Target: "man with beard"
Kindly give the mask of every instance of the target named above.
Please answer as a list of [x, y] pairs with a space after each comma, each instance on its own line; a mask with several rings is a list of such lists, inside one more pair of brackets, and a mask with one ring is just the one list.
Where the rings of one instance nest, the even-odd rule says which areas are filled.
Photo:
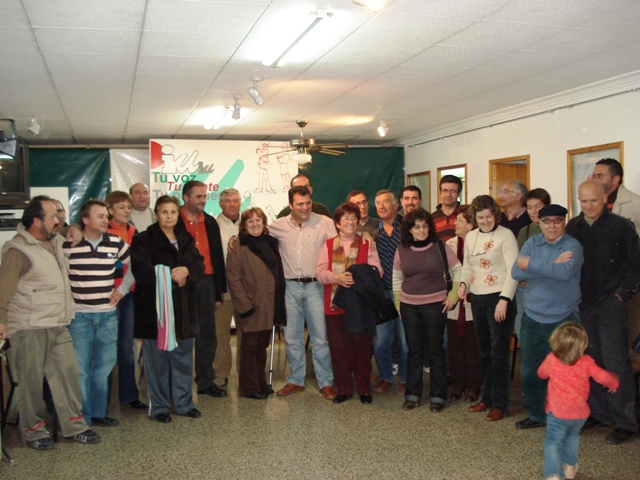
[[25, 209], [15, 237], [3, 245], [0, 269], [0, 340], [11, 339], [12, 346], [10, 350], [20, 383], [17, 399], [20, 429], [28, 446], [38, 450], [48, 450], [54, 448], [54, 443], [47, 430], [45, 422], [38, 413], [43, 407], [43, 377], [48, 381], [63, 435], [77, 442], [91, 444], [101, 442], [100, 435], [90, 430], [83, 417], [78, 364], [73, 352], [73, 344], [67, 327], [74, 315], [74, 301], [70, 287], [68, 264], [62, 250], [62, 238], [56, 235], [59, 221], [56, 215], [57, 205], [46, 196], [37, 196], [32, 199]]

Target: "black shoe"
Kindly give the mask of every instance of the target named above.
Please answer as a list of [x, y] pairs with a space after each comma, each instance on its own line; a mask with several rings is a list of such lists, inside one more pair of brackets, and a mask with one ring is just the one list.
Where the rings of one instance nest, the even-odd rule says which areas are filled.
[[598, 427], [602, 427], [607, 425], [603, 423], [596, 419], [592, 417], [588, 417], [588, 418], [581, 429], [581, 433], [582, 432]]
[[66, 440], [75, 441], [80, 443], [89, 444], [96, 444], [101, 442], [102, 438], [99, 434], [95, 432], [90, 429], [74, 436], [69, 437], [65, 437]]
[[639, 434], [629, 430], [623, 428], [617, 427], [606, 437], [605, 442], [611, 445], [617, 445], [625, 443], [637, 437]]
[[228, 396], [227, 392], [216, 385], [212, 384], [211, 386], [206, 389], [201, 389], [203, 390], [198, 389], [197, 392], [199, 394], [204, 394], [209, 395], [216, 398], [225, 398]]
[[267, 399], [269, 395], [265, 392], [263, 391], [260, 391], [243, 397], [246, 398], [258, 400], [263, 400]]
[[272, 387], [271, 386], [267, 386], [267, 387], [261, 389], [261, 392], [265, 394], [266, 396], [270, 396], [274, 394], [274, 391]]
[[129, 403], [129, 404], [133, 409], [138, 410], [147, 409], [149, 408], [148, 405], [147, 405], [143, 403], [139, 400], [135, 400], [135, 401]]
[[445, 409], [445, 405], [442, 403], [431, 403], [430, 406], [430, 411], [434, 413], [438, 413]]
[[172, 422], [172, 418], [170, 414], [168, 413], [162, 413], [152, 416], [150, 416], [151, 419], [161, 423], [168, 423]]
[[352, 395], [349, 395], [337, 394], [333, 400], [331, 401], [336, 404], [342, 403], [352, 398]]
[[191, 418], [200, 418], [202, 414], [201, 413], [197, 408], [193, 408], [187, 412], [179, 415], [184, 416]]
[[98, 426], [109, 427], [114, 427], [119, 425], [119, 420], [109, 417], [92, 417], [91, 422], [92, 420], [92, 425]]
[[363, 404], [367, 405], [372, 404], [372, 395], [368, 394], [364, 394], [360, 395], [360, 400]]
[[27, 440], [26, 445], [33, 449], [40, 450], [50, 450], [54, 448], [55, 444], [50, 437], [45, 437], [31, 441]]
[[515, 423], [515, 425], [516, 429], [521, 430], [536, 428], [541, 427], [545, 427], [546, 423], [545, 422], [541, 422], [535, 421], [528, 417], [524, 419]]

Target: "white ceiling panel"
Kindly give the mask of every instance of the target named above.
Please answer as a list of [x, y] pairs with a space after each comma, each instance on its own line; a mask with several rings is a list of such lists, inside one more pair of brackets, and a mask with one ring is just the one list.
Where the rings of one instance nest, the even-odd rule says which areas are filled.
[[35, 27], [77, 28], [119, 30], [139, 30], [142, 25], [146, 0], [62, 0], [58, 1], [44, 0], [23, 0], [22, 2], [29, 18], [31, 25]]
[[[109, 143], [145, 143], [150, 136], [286, 140], [299, 135], [294, 120], [304, 118], [310, 122], [306, 132], [321, 141], [348, 139], [364, 144], [383, 143], [374, 130], [381, 118], [393, 122], [384, 144], [453, 122], [640, 70], [640, 0], [391, 0], [376, 14], [347, 0], [47, 0], [4, 0], [0, 22], [0, 115], [15, 118], [20, 132], [34, 144]], [[291, 60], [280, 69], [261, 66], [262, 57], [274, 48], [269, 43], [281, 33], [296, 34], [316, 8], [327, 9], [334, 16], [323, 21], [291, 51]], [[195, 123], [213, 106], [232, 106], [235, 94], [241, 95], [242, 119], [213, 133]], [[32, 115], [48, 117], [50, 137], [45, 140], [25, 132]], [[265, 101], [256, 106], [246, 93], [255, 75], [264, 79], [256, 85]]]

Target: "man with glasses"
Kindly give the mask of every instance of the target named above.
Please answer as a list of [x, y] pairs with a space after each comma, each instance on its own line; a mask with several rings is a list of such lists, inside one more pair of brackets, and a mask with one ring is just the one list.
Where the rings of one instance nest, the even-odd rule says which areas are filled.
[[515, 180], [510, 180], [505, 183], [499, 193], [498, 197], [504, 210], [500, 218], [499, 224], [502, 226], [511, 230], [517, 239], [520, 229], [526, 226], [532, 222], [531, 218], [526, 213], [526, 196], [528, 192], [528, 188], [520, 182]]
[[439, 183], [441, 202], [436, 208], [432, 215], [436, 231], [438, 238], [445, 242], [455, 236], [455, 221], [457, 217], [460, 204], [458, 200], [462, 189], [462, 182], [456, 175], [446, 175], [441, 178]]
[[625, 218], [606, 210], [607, 197], [601, 183], [595, 180], [588, 180], [579, 186], [578, 197], [582, 210], [580, 215], [569, 221], [566, 231], [580, 242], [583, 248], [585, 261], [581, 273], [581, 283], [582, 301], [580, 305], [580, 318], [589, 338], [589, 345], [586, 352], [594, 359], [597, 365], [618, 375], [620, 383], [617, 393], [611, 393], [592, 383], [589, 398], [590, 416], [582, 428], [583, 432], [595, 427], [615, 424], [616, 428], [606, 437], [606, 443], [617, 445], [628, 441], [638, 436], [638, 423], [635, 410], [635, 383], [628, 352], [628, 335], [627, 318], [624, 304], [640, 288], [640, 240], [634, 226]]
[[355, 204], [359, 208], [361, 216], [359, 223], [357, 227], [357, 232], [361, 232], [365, 231], [373, 236], [374, 231], [378, 226], [380, 219], [369, 216], [369, 202], [364, 191], [360, 190], [353, 190], [347, 196], [347, 201]]
[[542, 233], [533, 236], [527, 240], [511, 270], [512, 277], [517, 281], [527, 281], [520, 334], [521, 347], [521, 371], [522, 387], [526, 405], [529, 409], [528, 417], [515, 423], [516, 429], [528, 429], [545, 426], [546, 422], [545, 401], [548, 382], [539, 378], [537, 374], [538, 369], [550, 351], [549, 339], [554, 330], [560, 325], [569, 321], [580, 322], [578, 307], [581, 298], [580, 285], [580, 272], [584, 261], [582, 248], [579, 242], [564, 232], [567, 209], [559, 205], [551, 204], [543, 207], [538, 211]]

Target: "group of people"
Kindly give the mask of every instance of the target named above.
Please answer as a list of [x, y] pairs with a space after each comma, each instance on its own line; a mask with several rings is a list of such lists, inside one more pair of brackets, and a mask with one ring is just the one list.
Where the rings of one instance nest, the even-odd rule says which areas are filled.
[[[61, 224], [56, 216], [57, 204], [47, 197], [36, 197], [28, 205], [15, 238], [4, 246], [0, 275], [0, 335], [11, 338], [21, 381], [19, 403], [21, 428], [29, 446], [44, 450], [53, 446], [43, 420], [36, 415], [43, 379], [47, 378], [64, 435], [89, 444], [101, 440], [88, 426], [116, 426], [119, 422], [107, 415], [111, 372], [117, 361], [121, 403], [149, 411], [150, 418], [162, 423], [172, 422], [171, 412], [194, 418], [200, 417], [191, 394], [193, 359], [198, 393], [224, 398], [231, 368], [230, 325], [235, 317], [238, 347], [239, 396], [262, 401], [275, 392], [266, 377], [267, 350], [274, 325], [284, 328], [289, 375], [275, 395], [285, 397], [305, 389], [306, 362], [304, 328], [308, 326], [315, 375], [321, 395], [339, 405], [358, 394], [363, 405], [372, 404], [372, 392], [385, 393], [393, 384], [395, 363], [400, 381], [395, 394], [404, 398], [403, 411], [423, 406], [423, 368], [429, 368], [429, 408], [435, 414], [464, 396], [471, 412], [487, 412], [487, 421], [502, 420], [509, 412], [510, 345], [514, 329], [520, 340], [522, 384], [529, 415], [515, 424], [518, 430], [546, 426], [549, 452], [580, 430], [605, 425], [616, 425], [605, 441], [614, 445], [638, 436], [625, 304], [640, 286], [640, 198], [622, 187], [623, 169], [616, 160], [604, 159], [597, 163], [591, 178], [579, 186], [581, 213], [566, 223], [567, 209], [552, 202], [544, 188], [529, 190], [518, 181], [507, 181], [497, 196], [501, 206], [489, 195], [479, 195], [467, 206], [457, 202], [463, 185], [456, 176], [444, 175], [439, 184], [441, 202], [432, 214], [421, 208], [422, 195], [418, 186], [405, 186], [399, 199], [392, 190], [378, 190], [374, 200], [378, 219], [369, 215], [369, 201], [364, 191], [352, 190], [332, 216], [326, 206], [312, 200], [312, 186], [304, 174], [292, 178], [288, 206], [271, 224], [258, 206], [240, 212], [241, 196], [233, 187], [220, 192], [221, 213], [216, 219], [204, 212], [207, 188], [197, 180], [184, 184], [181, 205], [176, 197], [161, 195], [151, 211], [148, 187], [137, 183], [127, 192], [111, 192], [104, 202], [91, 200], [80, 208], [81, 229], [71, 225], [66, 244], [56, 232]], [[140, 401], [135, 380], [134, 338], [142, 339], [149, 406]], [[574, 452], [560, 462], [575, 468], [578, 443], [573, 438]], [[572, 475], [549, 467], [544, 476]], [[587, 383], [589, 375], [615, 393]], [[377, 379], [372, 374], [372, 355], [377, 363]], [[53, 354], [73, 348], [75, 356]], [[567, 408], [574, 400], [581, 408]]]

